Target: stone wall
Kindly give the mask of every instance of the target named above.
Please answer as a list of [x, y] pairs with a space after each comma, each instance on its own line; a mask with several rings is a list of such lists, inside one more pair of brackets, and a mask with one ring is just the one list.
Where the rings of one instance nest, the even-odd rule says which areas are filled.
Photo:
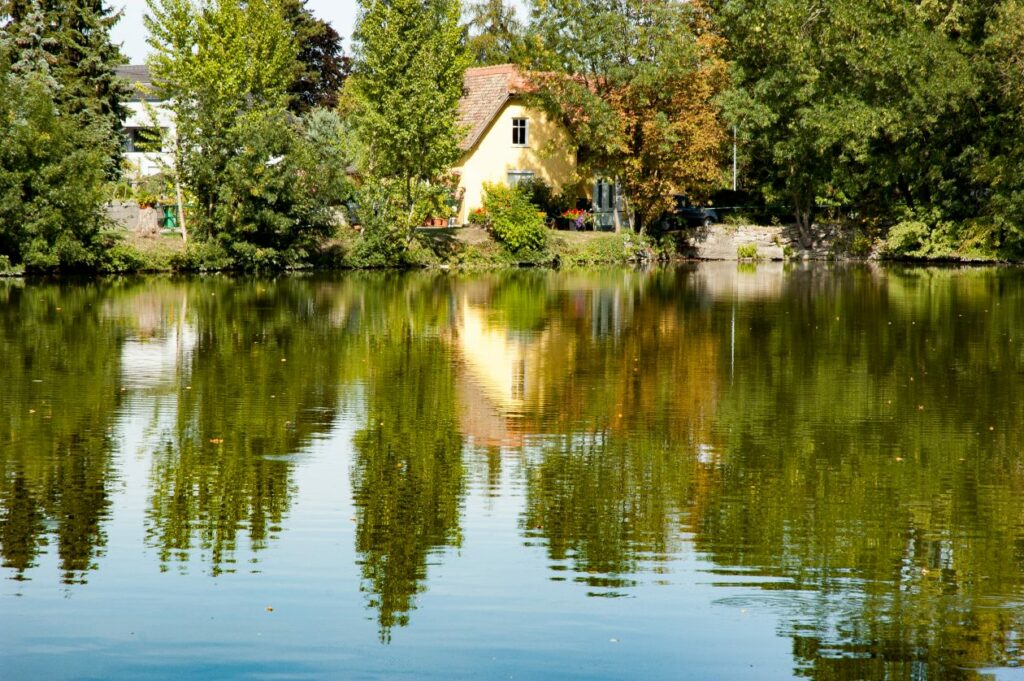
[[163, 215], [162, 210], [148, 207], [144, 208], [133, 202], [115, 202], [107, 205], [107, 216], [117, 226], [125, 230], [142, 234], [157, 234], [160, 230], [160, 221]]
[[838, 231], [827, 228], [816, 228], [811, 248], [804, 248], [797, 237], [795, 228], [787, 226], [766, 226], [748, 225], [742, 226], [714, 225], [695, 229], [689, 233], [687, 256], [695, 259], [733, 261], [738, 260], [739, 250], [752, 244], [756, 247], [759, 259], [777, 261], [794, 259], [799, 260], [824, 260], [834, 256], [834, 244], [839, 235]]

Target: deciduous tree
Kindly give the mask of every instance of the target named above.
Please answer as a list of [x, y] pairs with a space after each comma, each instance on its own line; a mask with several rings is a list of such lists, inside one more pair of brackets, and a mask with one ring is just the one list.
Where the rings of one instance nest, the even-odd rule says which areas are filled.
[[712, 188], [721, 178], [721, 161], [725, 132], [716, 99], [726, 84], [726, 65], [721, 56], [723, 41], [717, 34], [708, 8], [699, 2], [682, 3], [671, 0], [534, 0], [532, 11], [533, 28], [544, 50], [531, 61], [547, 108], [566, 126], [580, 150], [580, 178], [601, 177], [618, 178], [627, 194], [637, 227], [641, 230], [669, 206], [673, 192], [696, 194]]
[[222, 246], [241, 267], [272, 268], [303, 261], [314, 244], [334, 227], [329, 207], [341, 199], [319, 192], [322, 169], [310, 164], [314, 158], [302, 126], [288, 111], [291, 100], [289, 89], [302, 70], [298, 48], [281, 0], [149, 0], [148, 26], [153, 54], [150, 61], [156, 87], [169, 99], [177, 121], [177, 170], [198, 202], [197, 231], [199, 238]]
[[421, 221], [426, 200], [434, 198], [443, 177], [460, 157], [462, 131], [458, 122], [458, 105], [463, 93], [463, 77], [470, 60], [466, 49], [464, 29], [460, 22], [461, 8], [459, 0], [362, 0], [354, 38], [354, 70], [346, 88], [349, 100], [346, 105], [364, 150], [361, 170], [376, 199], [361, 206], [366, 224], [396, 227], [406, 239]]
[[504, 0], [481, 0], [469, 6], [469, 32], [468, 49], [475, 63], [481, 66], [522, 62], [526, 57], [526, 30], [519, 18], [515, 7], [510, 5]]

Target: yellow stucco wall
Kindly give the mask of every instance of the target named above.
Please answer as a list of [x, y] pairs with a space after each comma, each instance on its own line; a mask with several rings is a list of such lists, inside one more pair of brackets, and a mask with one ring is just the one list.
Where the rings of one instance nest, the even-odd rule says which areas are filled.
[[[484, 182], [506, 184], [509, 171], [530, 171], [550, 185], [555, 193], [560, 192], [565, 184], [571, 181], [576, 168], [576, 154], [563, 127], [549, 119], [543, 111], [513, 101], [508, 103], [472, 149], [465, 155], [456, 171], [461, 173], [460, 188], [464, 191], [458, 218], [460, 224], [467, 224], [470, 211], [482, 206]], [[512, 145], [513, 118], [526, 118], [529, 122], [528, 146], [522, 147]]]

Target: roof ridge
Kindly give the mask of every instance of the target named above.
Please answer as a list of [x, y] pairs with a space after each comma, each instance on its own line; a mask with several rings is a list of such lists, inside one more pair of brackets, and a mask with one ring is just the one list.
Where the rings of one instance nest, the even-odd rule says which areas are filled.
[[468, 75], [489, 75], [516, 72], [520, 69], [518, 65], [511, 63], [506, 63], [506, 64], [472, 67], [468, 68], [465, 73]]

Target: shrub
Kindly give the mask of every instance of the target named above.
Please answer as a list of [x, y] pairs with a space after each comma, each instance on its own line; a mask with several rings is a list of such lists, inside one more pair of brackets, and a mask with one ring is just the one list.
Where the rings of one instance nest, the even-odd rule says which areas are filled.
[[190, 241], [182, 252], [171, 257], [171, 264], [176, 270], [191, 271], [218, 271], [232, 268], [235, 263], [226, 250], [219, 243], [212, 241]]
[[757, 260], [761, 258], [756, 244], [752, 243], [739, 245], [737, 248], [737, 258], [740, 260]]
[[484, 207], [489, 218], [488, 225], [493, 235], [509, 250], [514, 253], [525, 251], [540, 251], [546, 246], [548, 236], [543, 216], [531, 202], [526, 194], [517, 188], [494, 184], [484, 184]]
[[913, 257], [921, 254], [921, 250], [929, 236], [929, 229], [926, 223], [918, 221], [905, 221], [899, 223], [891, 228], [885, 242], [885, 251], [887, 255], [898, 257]]

